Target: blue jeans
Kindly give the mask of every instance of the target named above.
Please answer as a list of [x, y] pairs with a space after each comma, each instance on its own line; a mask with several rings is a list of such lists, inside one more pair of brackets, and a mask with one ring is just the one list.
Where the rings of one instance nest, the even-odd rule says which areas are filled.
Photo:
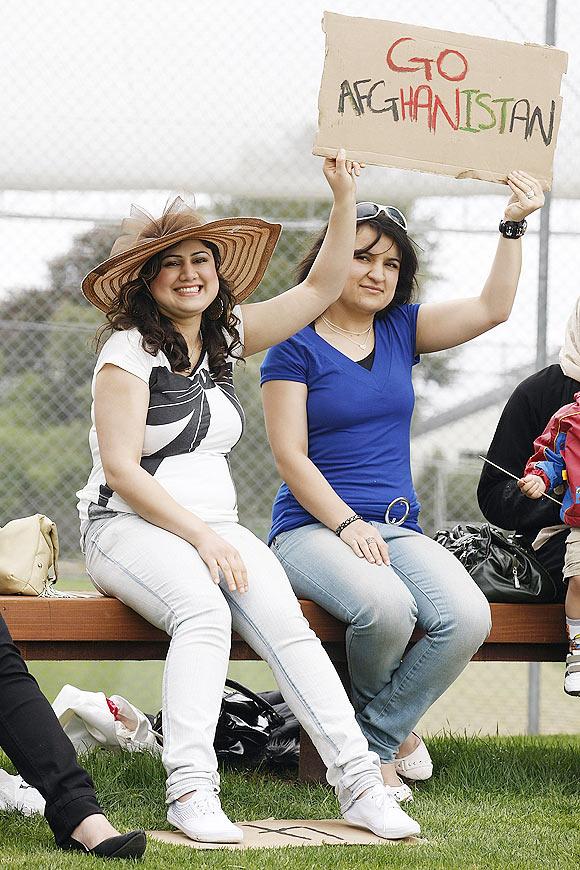
[[[382, 523], [373, 523], [389, 546], [391, 566], [376, 565], [356, 556], [348, 545], [322, 524], [316, 523], [281, 533], [272, 542], [271, 547], [283, 566], [298, 597], [311, 599], [347, 625], [346, 641], [353, 701], [358, 721], [371, 749], [386, 763], [393, 761], [400, 745], [434, 701], [451, 685], [489, 634], [491, 623], [488, 603], [465, 569], [453, 555], [427, 536], [408, 529]], [[406, 653], [406, 648], [415, 625], [424, 630], [426, 634]]]

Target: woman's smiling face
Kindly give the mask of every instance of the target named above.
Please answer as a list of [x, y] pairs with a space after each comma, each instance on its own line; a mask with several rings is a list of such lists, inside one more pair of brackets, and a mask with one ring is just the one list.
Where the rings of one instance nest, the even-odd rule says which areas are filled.
[[149, 289], [161, 312], [171, 319], [201, 315], [216, 298], [219, 288], [219, 280], [212, 251], [202, 241], [195, 239], [187, 239], [163, 251], [161, 255], [159, 274], [149, 282]]

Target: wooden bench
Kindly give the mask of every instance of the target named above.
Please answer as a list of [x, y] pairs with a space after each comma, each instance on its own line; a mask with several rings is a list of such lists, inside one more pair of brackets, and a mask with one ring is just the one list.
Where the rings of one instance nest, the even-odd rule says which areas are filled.
[[[96, 593], [84, 593], [85, 597], [77, 599], [39, 598], [16, 596], [0, 596], [0, 610], [22, 655], [29, 660], [164, 660], [170, 638], [116, 599], [103, 597]], [[492, 604], [492, 630], [487, 640], [473, 658], [478, 661], [564, 661], [567, 650], [563, 604], [536, 605]], [[303, 600], [301, 604], [304, 614], [326, 649], [344, 683], [348, 685], [345, 646], [345, 626], [311, 601]], [[309, 739], [302, 733], [299, 775], [305, 781], [320, 781], [323, 771], [319, 757]], [[234, 660], [256, 660], [260, 657], [234, 632], [230, 658]], [[415, 632], [412, 642], [421, 636], [421, 632]]]

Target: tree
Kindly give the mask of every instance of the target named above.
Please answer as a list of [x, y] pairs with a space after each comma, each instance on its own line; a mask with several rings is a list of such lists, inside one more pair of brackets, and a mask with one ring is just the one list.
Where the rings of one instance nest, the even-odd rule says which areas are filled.
[[69, 251], [52, 259], [48, 265], [50, 280], [50, 289], [57, 297], [64, 296], [70, 297], [82, 304], [90, 305], [80, 294], [80, 288], [82, 280], [89, 271], [109, 257], [113, 243], [119, 234], [120, 224], [110, 224], [98, 225], [76, 236]]

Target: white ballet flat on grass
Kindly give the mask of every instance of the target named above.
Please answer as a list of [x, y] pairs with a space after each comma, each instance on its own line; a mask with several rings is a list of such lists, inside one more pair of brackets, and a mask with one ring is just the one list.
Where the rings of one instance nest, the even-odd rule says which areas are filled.
[[387, 784], [384, 786], [388, 794], [390, 794], [398, 803], [413, 802], [413, 794], [408, 784], [402, 783], [397, 786], [391, 786]]
[[395, 759], [395, 770], [398, 775], [410, 780], [420, 781], [429, 779], [432, 775], [433, 771], [433, 763], [426, 746], [422, 738], [416, 735], [419, 739], [419, 743], [415, 749], [409, 754], [401, 758]]

